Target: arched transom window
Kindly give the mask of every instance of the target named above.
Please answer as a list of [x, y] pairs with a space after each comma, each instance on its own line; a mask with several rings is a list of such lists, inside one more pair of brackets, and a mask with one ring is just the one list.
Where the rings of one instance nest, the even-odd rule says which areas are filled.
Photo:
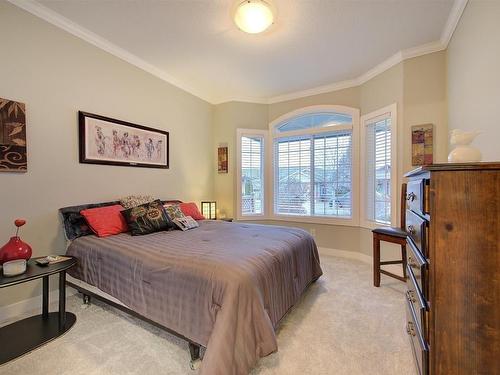
[[273, 136], [273, 215], [321, 217], [353, 219], [353, 116], [357, 116], [357, 111], [348, 108], [323, 106], [306, 108], [289, 114], [272, 123], [271, 128]]

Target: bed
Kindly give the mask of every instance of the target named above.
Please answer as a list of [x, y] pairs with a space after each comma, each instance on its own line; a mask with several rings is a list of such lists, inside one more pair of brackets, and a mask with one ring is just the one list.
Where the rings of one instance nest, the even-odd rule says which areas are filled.
[[78, 265], [69, 271], [73, 287], [78, 282], [82, 283], [78, 289], [85, 290], [81, 285], [89, 285], [111, 297], [115, 304], [121, 305], [140, 316], [169, 329], [192, 343], [206, 348], [199, 374], [235, 375], [248, 374], [259, 358], [277, 350], [275, 330], [287, 311], [295, 304], [308, 286], [322, 275], [317, 248], [312, 237], [302, 229], [242, 223], [206, 220], [199, 222], [201, 227], [187, 231], [164, 231], [142, 236], [132, 236], [128, 233], [102, 238], [91, 235], [76, 238], [68, 245], [67, 254], [78, 258]]

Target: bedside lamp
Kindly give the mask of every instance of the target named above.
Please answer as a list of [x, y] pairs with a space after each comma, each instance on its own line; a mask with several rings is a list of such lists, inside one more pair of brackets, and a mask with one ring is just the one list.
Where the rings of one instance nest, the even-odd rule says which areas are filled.
[[216, 218], [216, 201], [205, 201], [201, 202], [201, 210], [204, 217], [208, 220], [215, 220]]

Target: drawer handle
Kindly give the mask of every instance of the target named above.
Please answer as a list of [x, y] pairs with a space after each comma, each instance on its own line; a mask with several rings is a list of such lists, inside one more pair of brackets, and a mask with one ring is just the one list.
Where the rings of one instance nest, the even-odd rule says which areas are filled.
[[408, 225], [407, 228], [408, 232], [412, 235], [415, 235], [416, 234], [416, 230], [414, 226], [412, 225]]
[[415, 328], [413, 322], [407, 322], [407, 325], [406, 330], [408, 335], [415, 336], [416, 334]]
[[408, 195], [407, 193], [407, 198], [406, 196], [407, 201], [412, 202], [416, 199], [416, 194], [412, 192], [411, 191]]
[[416, 303], [416, 299], [415, 294], [413, 290], [408, 290], [407, 293], [407, 298], [410, 302], [415, 303]]

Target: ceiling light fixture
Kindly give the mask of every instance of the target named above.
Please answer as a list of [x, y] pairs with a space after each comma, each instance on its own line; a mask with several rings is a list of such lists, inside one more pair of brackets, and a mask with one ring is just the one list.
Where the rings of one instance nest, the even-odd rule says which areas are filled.
[[273, 23], [274, 19], [273, 11], [270, 4], [262, 0], [246, 0], [238, 4], [234, 17], [234, 20], [239, 29], [247, 33], [256, 34], [264, 31]]

